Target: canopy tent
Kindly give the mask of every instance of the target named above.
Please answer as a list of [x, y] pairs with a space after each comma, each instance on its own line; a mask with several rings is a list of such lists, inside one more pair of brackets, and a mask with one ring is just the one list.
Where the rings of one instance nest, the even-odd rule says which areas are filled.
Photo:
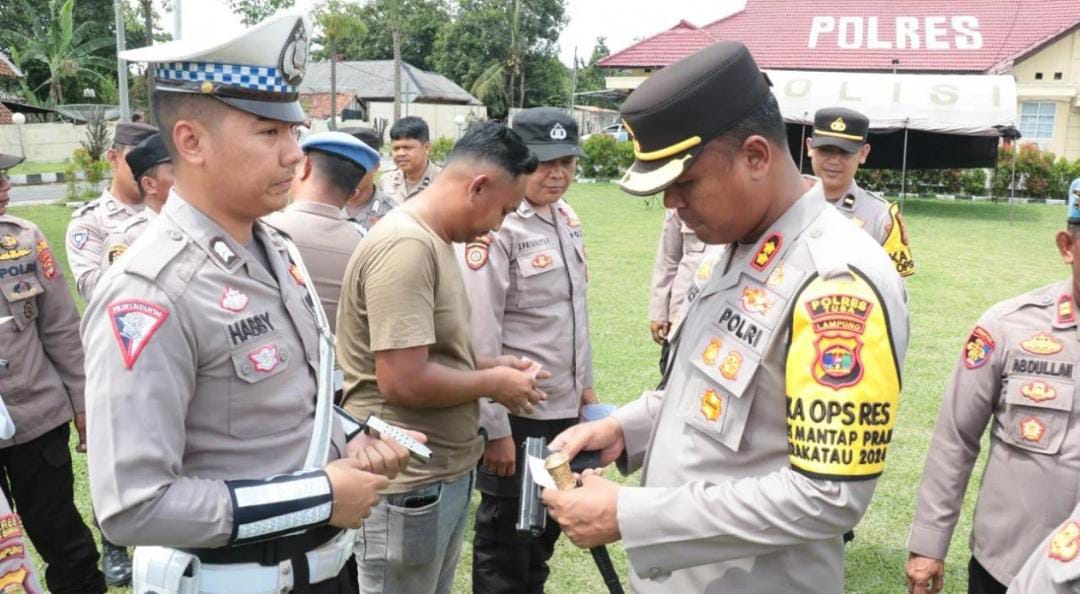
[[1012, 76], [872, 73], [769, 70], [768, 74], [788, 128], [792, 152], [801, 164], [804, 160], [805, 138], [812, 133], [814, 112], [823, 107], [842, 106], [864, 113], [871, 121], [871, 153], [865, 167], [903, 169], [993, 167], [996, 162], [999, 137], [1014, 133], [1016, 121], [1016, 85]]

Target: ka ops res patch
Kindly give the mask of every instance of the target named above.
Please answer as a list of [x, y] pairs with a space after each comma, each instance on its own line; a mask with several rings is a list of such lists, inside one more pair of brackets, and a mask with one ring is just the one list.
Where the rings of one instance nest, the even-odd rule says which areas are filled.
[[900, 388], [900, 377], [884, 304], [872, 286], [857, 272], [850, 278], [827, 280], [815, 276], [800, 293], [792, 312], [792, 336], [786, 367], [787, 413], [789, 460], [793, 469], [809, 476], [833, 480], [856, 480], [876, 477], [883, 471], [887, 449], [895, 424]]

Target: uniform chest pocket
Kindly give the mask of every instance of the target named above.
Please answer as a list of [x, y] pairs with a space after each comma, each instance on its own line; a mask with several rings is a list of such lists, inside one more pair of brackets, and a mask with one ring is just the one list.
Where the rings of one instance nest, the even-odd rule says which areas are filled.
[[5, 282], [0, 289], [7, 306], [9, 315], [13, 318], [12, 323], [17, 330], [21, 331], [33, 324], [38, 316], [38, 306], [36, 297], [44, 292], [44, 288], [35, 276], [26, 276]]
[[560, 300], [566, 282], [564, 269], [567, 265], [558, 251], [553, 249], [547, 249], [518, 256], [515, 261], [517, 270], [515, 277], [517, 291], [516, 302], [518, 307], [524, 309], [544, 306]]
[[235, 378], [230, 382], [229, 399], [229, 432], [237, 438], [250, 438], [277, 433], [297, 427], [302, 420], [303, 401], [300, 395], [287, 393], [290, 387], [278, 381], [266, 381], [283, 373], [294, 363], [293, 358], [298, 356], [302, 363], [303, 353], [293, 351], [280, 340], [280, 335], [276, 332], [237, 347], [230, 352]]
[[683, 404], [683, 416], [686, 424], [724, 445], [732, 451], [739, 451], [755, 393], [750, 385], [760, 363], [760, 356], [733, 345], [725, 345], [726, 339], [706, 335], [691, 352], [692, 368]]
[[1008, 380], [1005, 398], [1005, 406], [996, 413], [997, 421], [996, 434], [1007, 443], [1022, 450], [1045, 454], [1056, 454], [1061, 448], [1072, 412], [1074, 395], [1074, 386], [1071, 379], [1060, 380], [1042, 377], [1022, 376], [1011, 376]]

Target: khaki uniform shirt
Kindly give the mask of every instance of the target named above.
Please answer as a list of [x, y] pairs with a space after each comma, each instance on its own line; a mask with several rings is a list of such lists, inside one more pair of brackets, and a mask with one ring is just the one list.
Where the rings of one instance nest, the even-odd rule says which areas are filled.
[[84, 359], [78, 331], [79, 318], [73, 299], [48, 242], [37, 226], [29, 221], [10, 215], [0, 216], [0, 318], [11, 316], [12, 320], [0, 325], [0, 391], [17, 429], [12, 439], [0, 440], [0, 448], [26, 443], [69, 421], [84, 410]]
[[110, 267], [119, 257], [123, 255], [139, 236], [143, 233], [150, 223], [157, 215], [153, 210], [147, 208], [136, 215], [129, 218], [108, 233], [104, 241], [104, 248], [102, 252], [103, 262], [103, 269]]
[[388, 171], [382, 175], [379, 181], [379, 187], [387, 196], [399, 204], [403, 203], [428, 187], [441, 172], [441, 168], [429, 160], [426, 168], [418, 184], [414, 187], [410, 187], [403, 172], [399, 169]]
[[[233, 528], [233, 506], [225, 480], [260, 479], [301, 471], [314, 425], [318, 355], [317, 327], [307, 294], [278, 234], [261, 223], [255, 223], [255, 238], [265, 249], [271, 271], [211, 220], [174, 192], [160, 213], [124, 257], [105, 273], [83, 320], [82, 333], [87, 353], [88, 461], [91, 491], [97, 516], [110, 539], [117, 543], [182, 547], [221, 547], [229, 542]], [[329, 459], [337, 459], [344, 450], [344, 433], [336, 422]]]
[[885, 248], [901, 276], [905, 277], [913, 275], [915, 271], [908, 235], [898, 205], [890, 203], [873, 193], [863, 189], [853, 182], [842, 198], [831, 203], [849, 219], [868, 233]]
[[1069, 514], [1067, 519], [1046, 537], [1034, 550], [1018, 574], [1009, 586], [1007, 594], [1074, 594], [1080, 590], [1080, 503]]
[[[500, 229], [459, 248], [461, 266], [472, 307], [472, 333], [474, 346], [479, 354], [493, 358], [505, 354], [527, 357], [543, 366], [553, 376], [538, 383], [549, 399], [538, 404], [528, 419], [577, 419], [583, 389], [593, 388], [593, 367], [587, 308], [587, 268], [580, 220], [568, 203], [560, 200], [552, 205], [549, 213], [539, 213], [525, 200], [515, 213], [506, 216]], [[485, 399], [481, 401], [481, 423], [492, 440], [511, 435], [507, 408]]]
[[392, 481], [387, 493], [402, 493], [439, 481], [450, 481], [472, 471], [482, 452], [484, 443], [479, 433], [479, 407], [476, 401], [440, 408], [414, 408], [387, 403], [379, 391], [375, 371], [376, 352], [427, 346], [429, 362], [460, 370], [475, 370], [475, 362], [469, 330], [470, 305], [453, 247], [403, 209], [396, 209], [375, 226], [359, 245], [347, 266], [338, 313], [337, 354], [344, 376], [344, 407], [361, 421], [372, 413], [394, 425], [424, 432], [433, 455], [426, 465], [411, 464]]
[[908, 549], [916, 554], [944, 560], [985, 429], [990, 424], [990, 450], [975, 510], [971, 544], [973, 555], [997, 581], [1008, 585], [1042, 537], [1066, 519], [1080, 495], [1080, 440], [1065, 437], [1080, 428], [1080, 399], [1074, 396], [1080, 350], [1080, 337], [1070, 281], [1065, 281], [1004, 301], [983, 314], [964, 345], [945, 392], [922, 477], [914, 522], [908, 540]]
[[106, 189], [100, 197], [75, 210], [69, 223], [66, 241], [66, 248], [69, 264], [76, 282], [77, 290], [86, 302], [90, 301], [93, 291], [106, 267], [108, 259], [104, 249], [104, 243], [107, 236], [129, 218], [144, 210], [144, 205], [130, 205], [122, 202], [116, 198]]
[[683, 223], [674, 209], [668, 209], [666, 213], [652, 275], [649, 308], [649, 321], [669, 321], [675, 324], [681, 319], [686, 295], [692, 283], [693, 276], [698, 267], [707, 245], [695, 235], [693, 231]]
[[357, 224], [347, 219], [343, 210], [330, 205], [306, 201], [292, 203], [283, 211], [269, 215], [266, 219], [268, 224], [286, 233], [299, 248], [333, 331], [336, 323], [336, 317], [343, 279], [348, 262], [362, 236]]
[[359, 224], [365, 235], [379, 220], [392, 210], [398, 207], [399, 203], [388, 196], [376, 185], [371, 199], [364, 204], [354, 208], [347, 204], [344, 209], [347, 218]]
[[842, 222], [842, 216], [827, 205], [819, 184], [800, 199], [753, 244], [727, 247], [703, 288], [690, 301], [662, 391], [649, 393], [615, 412], [626, 440], [620, 467], [625, 473], [642, 466], [642, 487], [621, 487], [617, 504], [618, 523], [632, 569], [631, 586], [636, 592], [842, 593], [844, 586], [842, 535], [857, 523], [866, 509], [883, 465], [897, 410], [901, 367], [909, 338], [905, 286], [885, 256], [868, 235]]

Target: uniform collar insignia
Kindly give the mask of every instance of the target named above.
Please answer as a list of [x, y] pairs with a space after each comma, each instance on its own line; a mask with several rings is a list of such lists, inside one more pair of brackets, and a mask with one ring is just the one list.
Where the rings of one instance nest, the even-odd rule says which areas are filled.
[[1076, 323], [1075, 308], [1071, 294], [1065, 293], [1058, 297], [1056, 308], [1056, 321], [1058, 325], [1063, 326], [1071, 325]]
[[516, 212], [520, 216], [525, 217], [529, 217], [535, 214], [536, 211], [528, 201], [523, 199], [520, 204]]
[[214, 237], [209, 241], [208, 245], [210, 253], [226, 267], [231, 269], [236, 262], [240, 259], [239, 257], [222, 237]]
[[850, 209], [853, 208], [856, 200], [856, 196], [854, 194], [849, 192], [843, 197], [842, 201], [842, 205], [846, 208]]

